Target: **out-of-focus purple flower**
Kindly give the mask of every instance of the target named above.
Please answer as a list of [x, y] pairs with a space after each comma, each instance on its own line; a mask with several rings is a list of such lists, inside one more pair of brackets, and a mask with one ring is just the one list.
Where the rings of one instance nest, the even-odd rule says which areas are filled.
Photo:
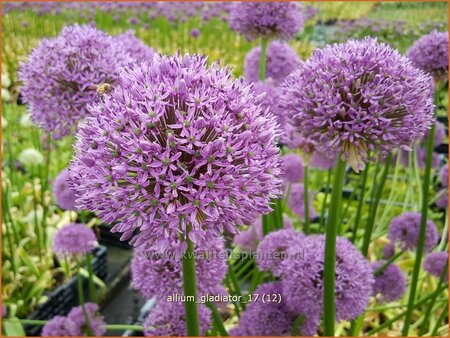
[[97, 240], [93, 230], [84, 224], [71, 223], [59, 229], [54, 238], [53, 249], [56, 254], [60, 256], [67, 256], [72, 257], [80, 255], [84, 255], [92, 251], [97, 244]]
[[[421, 214], [417, 212], [406, 212], [392, 219], [388, 227], [388, 238], [394, 243], [398, 243], [401, 249], [406, 250], [414, 250], [417, 246], [420, 230]], [[427, 220], [425, 238], [425, 244], [424, 248], [426, 252], [431, 251], [437, 243], [439, 239], [439, 236], [435, 225], [431, 220]]]
[[27, 28], [29, 27], [29, 22], [27, 21], [23, 21], [22, 23], [22, 27]]
[[145, 23], [143, 26], [143, 27], [145, 30], [149, 30], [150, 28], [150, 24], [149, 23]]
[[[282, 288], [281, 282], [274, 283], [268, 283], [260, 285], [252, 294], [253, 301], [248, 304], [244, 312], [241, 314], [239, 326], [234, 329], [230, 332], [230, 336], [290, 336], [292, 331], [294, 322], [297, 317], [286, 307], [284, 299], [279, 302], [266, 300], [281, 296]], [[317, 330], [318, 323], [311, 326], [307, 319], [299, 329], [300, 335], [313, 335]]]
[[429, 73], [437, 80], [443, 79], [447, 78], [448, 70], [448, 32], [441, 32], [433, 31], [417, 40], [407, 53], [409, 59], [411, 60], [415, 67], [419, 68]]
[[186, 227], [190, 227], [189, 238], [200, 246], [220, 236], [221, 232], [236, 233], [236, 224], [249, 224], [259, 215], [270, 211], [269, 200], [280, 193], [280, 159], [276, 141], [278, 134], [276, 123], [268, 112], [262, 111], [255, 96], [249, 92], [250, 86], [232, 78], [230, 71], [215, 64], [208, 67], [206, 57], [177, 54], [173, 56], [155, 55], [152, 64], [144, 63], [122, 70], [118, 83], [109, 95], [90, 107], [90, 114], [78, 128], [75, 159], [71, 164], [71, 180], [77, 191], [77, 207], [94, 211], [106, 223], [118, 222], [111, 230], [123, 233], [121, 240], [132, 238], [131, 243], [137, 246], [147, 242], [156, 246], [159, 251], [176, 250], [183, 252], [186, 247]]
[[62, 316], [55, 316], [44, 325], [42, 329], [41, 336], [46, 337], [56, 337], [73, 336], [77, 336], [77, 329], [75, 323], [70, 319], [66, 317]]
[[293, 2], [239, 2], [230, 6], [230, 28], [245, 36], [250, 41], [261, 37], [274, 39], [289, 40], [303, 27], [305, 18], [300, 4]]
[[[406, 278], [402, 270], [395, 264], [391, 264], [386, 268], [379, 274], [375, 276], [375, 281], [373, 287], [373, 295], [376, 296], [380, 293], [380, 300], [383, 302], [391, 302], [397, 300], [401, 298], [405, 292], [406, 288]], [[372, 268], [374, 272], [381, 267], [387, 262], [382, 260], [372, 264]]]
[[[162, 299], [156, 305], [151, 311], [144, 322], [144, 332], [145, 336], [187, 336], [184, 303], [180, 302], [168, 302]], [[200, 331], [200, 335], [204, 336], [211, 325], [211, 310], [201, 303], [198, 306]]]
[[2, 306], [2, 311], [1, 309], [2, 313], [2, 318], [5, 318], [7, 315], [7, 308], [3, 303]]
[[43, 39], [33, 51], [26, 63], [21, 64], [19, 76], [23, 84], [21, 91], [29, 109], [32, 121], [48, 132], [52, 132], [55, 139], [68, 135], [79, 120], [87, 115], [86, 106], [97, 97], [96, 86], [105, 83], [114, 84], [121, 66], [130, 62], [130, 57], [118, 47], [107, 34], [87, 25], [65, 26], [57, 38]]
[[[272, 79], [276, 85], [280, 83], [302, 63], [294, 50], [286, 43], [278, 41], [272, 41], [267, 48], [266, 53], [266, 78]], [[255, 47], [246, 55], [245, 60], [244, 75], [246, 80], [250, 82], [255, 82], [259, 81], [259, 66], [261, 50], [261, 47]]]
[[133, 58], [132, 63], [146, 61], [151, 62], [152, 59], [155, 52], [153, 49], [149, 47], [138, 38], [135, 35], [134, 30], [129, 30], [126, 32], [118, 35], [113, 38], [115, 42], [121, 45], [122, 50], [128, 54]]
[[[283, 297], [288, 307], [295, 313], [299, 315], [303, 314], [308, 318], [320, 318], [323, 306], [323, 280], [325, 236], [321, 235], [306, 236], [301, 242], [287, 250], [288, 258], [282, 262], [284, 268], [283, 279]], [[336, 320], [351, 320], [364, 312], [372, 292], [372, 287], [374, 280], [370, 264], [351, 242], [344, 238], [337, 237], [336, 247], [335, 288]]]
[[53, 191], [56, 201], [58, 205], [61, 209], [70, 210], [77, 210], [75, 206], [76, 194], [74, 190], [69, 186], [69, 178], [70, 174], [67, 168], [59, 173], [54, 182]]
[[440, 181], [443, 187], [448, 187], [448, 163], [446, 163], [441, 169], [439, 175]]
[[[432, 253], [431, 253], [425, 258], [423, 266], [424, 270], [438, 278], [440, 278], [440, 277], [444, 271], [446, 264], [448, 261], [448, 253], [446, 252], [434, 252]], [[447, 281], [448, 279], [448, 272], [447, 272], [444, 280]]]
[[[106, 331], [106, 324], [103, 316], [100, 314], [98, 305], [94, 303], [85, 303], [84, 305], [86, 310], [89, 321], [90, 327], [94, 336], [103, 336]], [[67, 317], [69, 319], [75, 324], [76, 331], [75, 336], [84, 336], [88, 335], [87, 325], [83, 311], [81, 305], [76, 307], [72, 308]]]
[[[301, 183], [296, 183], [291, 185], [290, 190], [290, 194], [288, 198], [288, 205], [295, 214], [301, 218], [305, 217], [304, 193], [304, 185]], [[313, 197], [312, 192], [310, 192], [309, 201], [309, 216], [312, 220], [315, 216], [315, 211], [313, 205]]]
[[389, 242], [391, 243], [386, 244], [383, 249], [383, 256], [386, 260], [394, 256], [395, 252], [395, 244], [393, 242]]
[[113, 17], [113, 21], [117, 22], [120, 21], [121, 18], [120, 15], [114, 15]]
[[366, 38], [362, 40], [350, 40], [346, 43], [329, 45], [324, 48], [315, 50], [310, 58], [288, 77], [282, 85], [281, 108], [285, 110], [290, 124], [300, 136], [308, 140], [317, 149], [322, 152], [341, 153], [355, 171], [361, 171], [368, 160], [368, 151], [375, 151], [383, 157], [396, 148], [408, 149], [412, 142], [421, 138], [433, 122], [433, 96], [430, 77], [414, 67], [408, 59], [387, 45], [372, 38]]
[[284, 229], [272, 232], [266, 235], [259, 244], [257, 249], [256, 262], [261, 271], [271, 271], [275, 277], [280, 277], [284, 271], [281, 262], [288, 257], [286, 251], [289, 247], [299, 244], [304, 238], [304, 234], [292, 229]]
[[268, 109], [271, 114], [276, 118], [278, 123], [281, 128], [283, 128], [285, 122], [284, 113], [283, 111], [279, 109], [279, 94], [280, 94], [278, 86], [277, 87], [272, 79], [267, 79], [264, 81], [259, 81], [254, 83], [251, 92], [256, 95], [263, 95], [260, 104], [264, 110]]
[[[169, 295], [178, 292], [183, 289], [182, 267], [180, 258], [171, 253], [160, 253], [149, 247], [141, 246], [135, 250], [131, 264], [131, 273], [132, 285], [136, 289], [147, 299], [157, 296], [164, 298]], [[197, 283], [197, 287], [200, 295], [211, 293], [223, 279], [227, 271], [227, 256], [222, 239], [216, 239], [205, 246], [196, 247], [195, 252]]]
[[297, 183], [303, 180], [303, 160], [299, 155], [292, 153], [282, 156], [282, 176], [284, 181], [290, 183]]
[[130, 17], [128, 21], [129, 24], [131, 25], [135, 25], [139, 23], [139, 20], [135, 17]]
[[443, 189], [437, 193], [439, 196], [435, 203], [437, 207], [441, 209], [445, 209], [448, 208], [448, 188], [445, 188]]
[[[262, 221], [259, 217], [254, 223], [249, 226], [246, 230], [242, 231], [234, 237], [234, 243], [241, 249], [249, 252], [253, 252], [257, 250], [258, 243], [264, 238], [263, 234]], [[283, 221], [284, 229], [292, 229], [292, 222], [287, 216], [283, 216]]]
[[198, 38], [200, 35], [200, 30], [196, 28], [193, 28], [190, 32], [191, 37], [196, 38]]
[[314, 152], [313, 153], [312, 158], [310, 164], [311, 167], [322, 170], [326, 170], [334, 168], [336, 164], [336, 160], [337, 160], [336, 154], [331, 155], [331, 157], [322, 153], [316, 151]]

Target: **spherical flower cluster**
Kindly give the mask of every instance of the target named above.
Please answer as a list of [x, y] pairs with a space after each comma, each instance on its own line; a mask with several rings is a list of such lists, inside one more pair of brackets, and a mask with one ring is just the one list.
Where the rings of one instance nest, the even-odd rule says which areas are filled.
[[441, 32], [433, 31], [417, 40], [407, 53], [408, 57], [412, 62], [414, 66], [423, 70], [433, 75], [433, 77], [437, 80], [446, 78], [448, 73], [448, 32]]
[[[89, 324], [92, 332], [94, 336], [102, 336], [106, 331], [106, 324], [103, 316], [100, 314], [98, 305], [94, 303], [85, 303], [84, 306], [89, 320]], [[83, 336], [88, 335], [87, 325], [83, 311], [81, 306], [77, 306], [72, 309], [67, 316], [68, 319], [72, 321], [75, 325], [75, 336]]]
[[267, 79], [264, 81], [259, 81], [254, 83], [251, 92], [254, 94], [262, 97], [260, 103], [264, 111], [268, 109], [271, 114], [275, 117], [280, 127], [284, 127], [285, 120], [283, 112], [279, 108], [279, 96], [280, 94], [279, 89], [274, 83], [273, 79]]
[[[402, 270], [395, 264], [391, 264], [386, 268], [379, 274], [375, 276], [375, 281], [373, 287], [373, 295], [375, 296], [380, 295], [380, 300], [383, 302], [391, 302], [397, 300], [401, 298], [405, 292], [406, 288], [406, 278]], [[372, 264], [372, 268], [374, 272], [384, 265], [387, 261], [382, 260]]]
[[198, 38], [200, 35], [200, 30], [196, 28], [193, 28], [190, 32], [191, 37], [196, 38]]
[[44, 325], [42, 329], [41, 336], [48, 337], [56, 337], [73, 336], [77, 336], [77, 329], [74, 322], [66, 317], [62, 316], [55, 316]]
[[299, 155], [292, 153], [282, 156], [282, 176], [284, 181], [290, 183], [297, 183], [303, 180], [303, 166], [304, 166], [302, 158]]
[[84, 255], [90, 252], [94, 249], [97, 244], [97, 240], [94, 231], [90, 228], [84, 224], [72, 223], [61, 228], [56, 234], [54, 238], [53, 249], [56, 254], [60, 256], [66, 256], [73, 257], [79, 255]]
[[[446, 252], [433, 252], [428, 255], [425, 259], [423, 266], [424, 270], [438, 278], [440, 278], [445, 268], [448, 261], [448, 253]], [[448, 279], [448, 272], [447, 272], [444, 280], [447, 281]]]
[[[276, 85], [280, 83], [300, 65], [301, 61], [294, 50], [286, 43], [278, 41], [272, 41], [268, 46], [266, 52], [266, 78], [272, 79]], [[245, 79], [250, 82], [255, 82], [259, 81], [259, 65], [260, 61], [261, 47], [255, 47], [246, 55], [244, 71]]]
[[[145, 320], [143, 325], [144, 327], [144, 332], [145, 336], [187, 336], [184, 303], [178, 302], [168, 302], [161, 300], [156, 305]], [[211, 311], [203, 304], [199, 304], [198, 308], [200, 329], [200, 335], [204, 336], [211, 325]]]
[[[234, 237], [234, 243], [241, 249], [245, 251], [252, 252], [257, 250], [258, 243], [262, 240], [264, 236], [263, 235], [262, 220], [263, 219], [259, 218], [247, 228], [247, 229], [242, 231]], [[283, 225], [284, 229], [292, 229], [292, 222], [287, 216], [283, 216]]]
[[76, 210], [75, 204], [76, 196], [75, 192], [69, 185], [69, 180], [70, 174], [67, 168], [59, 173], [55, 180], [53, 187], [53, 191], [56, 201], [58, 205], [61, 209], [70, 210]]
[[[301, 183], [296, 183], [291, 185], [290, 190], [290, 194], [288, 198], [288, 205], [295, 214], [301, 218], [305, 217], [304, 191], [304, 185]], [[312, 201], [313, 199], [312, 193], [310, 191], [309, 202], [309, 218], [312, 219], [315, 217], [315, 212]]]
[[448, 187], [448, 163], [441, 168], [439, 175], [440, 181], [440, 182], [443, 187]]
[[445, 188], [441, 190], [436, 194], [440, 197], [438, 197], [435, 203], [438, 208], [442, 209], [446, 209], [448, 206], [448, 188]]
[[128, 63], [132, 60], [113, 39], [105, 33], [87, 25], [74, 25], [64, 27], [58, 37], [42, 40], [32, 52], [27, 62], [21, 65], [19, 76], [23, 84], [22, 93], [28, 105], [33, 122], [48, 132], [52, 132], [55, 139], [68, 135], [76, 123], [87, 114], [86, 105], [97, 97], [96, 86], [105, 83], [113, 84], [116, 80], [120, 66]]
[[285, 110], [289, 119], [288, 123], [304, 138], [313, 143], [313, 147], [324, 153], [343, 153], [344, 157], [355, 171], [361, 171], [368, 160], [368, 152], [375, 150], [383, 157], [395, 148], [407, 148], [412, 142], [422, 137], [433, 121], [433, 96], [430, 77], [412, 66], [410, 61], [388, 46], [372, 38], [361, 40], [350, 40], [346, 43], [329, 45], [324, 48], [314, 51], [310, 58], [288, 77], [283, 83], [280, 107]]
[[152, 48], [149, 47], [138, 38], [135, 35], [134, 30], [130, 30], [126, 32], [118, 35], [114, 37], [114, 42], [119, 45], [123, 52], [127, 53], [133, 59], [129, 62], [139, 62], [146, 61], [151, 62], [152, 59], [155, 52]]
[[[267, 302], [263, 301], [263, 297], [268, 297], [271, 299], [281, 294], [282, 290], [282, 286], [280, 282], [262, 284], [251, 294], [255, 300], [249, 303], [240, 318], [239, 326], [229, 333], [233, 336], [290, 336], [292, 331], [292, 327], [296, 317], [285, 305], [285, 301], [277, 302]], [[301, 328], [300, 331], [303, 336], [307, 334]]]
[[315, 151], [316, 152], [313, 152], [312, 158], [310, 164], [311, 167], [322, 170], [328, 170], [333, 168], [336, 166], [336, 162], [337, 158], [335, 154], [330, 154], [331, 156]]
[[284, 229], [272, 232], [266, 235], [259, 244], [257, 249], [256, 262], [261, 271], [271, 271], [274, 276], [280, 277], [284, 271], [281, 262], [287, 258], [286, 250], [292, 246], [299, 245], [304, 238], [303, 234], [292, 229]]
[[[133, 287], [139, 291], [147, 300], [155, 296], [160, 296], [164, 298], [169, 295], [180, 291], [183, 287], [183, 283], [181, 259], [172, 253], [159, 253], [154, 248], [142, 246], [135, 250], [131, 263], [131, 278]], [[208, 293], [212, 294], [227, 273], [227, 256], [222, 239], [215, 239], [205, 246], [198, 246], [195, 250], [197, 286], [200, 295]]]
[[290, 2], [242, 2], [234, 3], [230, 8], [230, 28], [245, 36], [250, 41], [260, 37], [267, 38], [273, 38], [285, 40], [290, 40], [303, 26], [305, 20], [305, 16], [302, 12], [302, 8], [298, 3]]
[[33, 148], [28, 148], [26, 149], [25, 149], [19, 154], [18, 159], [23, 165], [27, 167], [31, 167], [43, 164], [44, 162], [44, 158], [42, 154], [37, 150]]
[[383, 255], [384, 259], [388, 259], [395, 255], [395, 244], [393, 242], [389, 242], [391, 243], [386, 244], [383, 249]]
[[[282, 262], [284, 267], [283, 280], [283, 296], [288, 306], [294, 313], [304, 315], [308, 318], [320, 317], [323, 305], [323, 282], [325, 235], [315, 235], [306, 237], [298, 244], [287, 250], [288, 258]], [[336, 320], [351, 320], [364, 312], [372, 292], [372, 286], [374, 281], [370, 264], [351, 242], [341, 237], [337, 237], [336, 247], [335, 288]]]
[[[419, 238], [421, 217], [421, 214], [416, 212], [406, 212], [392, 219], [388, 227], [388, 237], [393, 243], [397, 242], [402, 250], [414, 250], [417, 246]], [[435, 247], [439, 239], [439, 236], [435, 225], [431, 220], [427, 220], [426, 226], [424, 251], [429, 252]]]
[[160, 251], [171, 249], [185, 251], [187, 227], [191, 228], [189, 238], [199, 246], [217, 237], [223, 232], [236, 233], [236, 224], [250, 224], [258, 214], [270, 212], [269, 200], [279, 195], [279, 151], [275, 142], [278, 132], [270, 113], [262, 111], [255, 96], [249, 93], [250, 88], [241, 81], [232, 79], [230, 71], [215, 64], [208, 68], [206, 57], [177, 54], [173, 56], [155, 55], [152, 64], [144, 63], [124, 70], [112, 92], [90, 108], [90, 114], [78, 128], [75, 159], [72, 163], [71, 179], [77, 192], [79, 208], [92, 210], [106, 223], [118, 222], [111, 230], [123, 233], [122, 240], [132, 238], [131, 243], [137, 246], [145, 242], [155, 243]]

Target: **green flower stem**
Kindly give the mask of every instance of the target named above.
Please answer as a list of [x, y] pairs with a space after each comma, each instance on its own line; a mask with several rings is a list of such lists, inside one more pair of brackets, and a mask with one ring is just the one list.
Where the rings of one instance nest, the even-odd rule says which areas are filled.
[[331, 179], [332, 173], [332, 169], [329, 169], [327, 175], [327, 180], [325, 194], [322, 205], [321, 213], [320, 218], [320, 224], [323, 225], [324, 225], [325, 221], [325, 215], [326, 203], [327, 201], [330, 188]]
[[91, 324], [90, 323], [89, 317], [85, 307], [85, 303], [83, 285], [83, 281], [81, 273], [81, 267], [79, 262], [77, 262], [77, 287], [79, 302], [82, 309], [86, 324], [87, 334], [90, 336], [94, 336]]
[[[380, 331], [384, 329], [400, 319], [406, 315], [407, 311], [406, 310], [381, 324], [365, 334], [365, 336], [371, 336]], [[448, 288], [448, 284], [444, 284], [441, 288], [436, 289], [434, 293], [425, 297], [414, 304], [413, 307], [414, 309], [419, 307], [426, 303], [429, 300], [434, 297], [435, 292], [436, 293], [438, 294]]]
[[[234, 291], [232, 283], [231, 284], [229, 276], [226, 276], [224, 280], [224, 281], [230, 292], [231, 295]], [[238, 317], [239, 319], [240, 315], [240, 310], [238, 304], [236, 302], [232, 301], [234, 307], [236, 312], [236, 314]]]
[[375, 271], [373, 272], [374, 276], [378, 276], [383, 273], [384, 270], [389, 266], [399, 257], [404, 253], [401, 251], [400, 251], [394, 255]]
[[428, 134], [426, 145], [426, 155], [425, 170], [423, 179], [422, 194], [422, 201], [421, 222], [418, 243], [416, 253], [416, 257], [411, 280], [410, 292], [408, 302], [408, 306], [405, 317], [404, 326], [402, 332], [402, 336], [407, 336], [409, 331], [409, 327], [412, 317], [416, 294], [418, 279], [421, 267], [422, 257], [424, 249], [426, 228], [428, 212], [429, 184], [430, 186], [431, 171], [432, 157], [435, 133], [435, 125], [433, 125]]
[[375, 182], [376, 178], [376, 173], [374, 179], [374, 193], [371, 200], [371, 204], [369, 212], [368, 221], [366, 225], [362, 247], [362, 251], [363, 255], [367, 257], [368, 253], [369, 246], [371, 241], [371, 237], [379, 203], [384, 186], [390, 166], [392, 159], [392, 153], [387, 156], [385, 161], [384, 168], [379, 182]]
[[310, 219], [309, 206], [309, 188], [308, 179], [309, 181], [308, 174], [308, 166], [306, 163], [304, 166], [304, 225], [303, 232], [307, 235], [309, 232]]
[[336, 249], [337, 223], [340, 211], [346, 164], [339, 156], [337, 161], [334, 180], [331, 197], [330, 207], [326, 225], [325, 255], [324, 270], [324, 301], [323, 305], [324, 319], [324, 336], [334, 336], [335, 318], [335, 302], [334, 298], [335, 294], [334, 284], [335, 280], [335, 265]]
[[[438, 331], [441, 326], [442, 321], [444, 320], [447, 315], [448, 317], [448, 312], [445, 306], [442, 310], [441, 314], [440, 314], [438, 319], [437, 320], [433, 329], [430, 336], [438, 336]], [[448, 326], [447, 327], [448, 329]]]
[[93, 254], [89, 253], [86, 256], [86, 265], [88, 273], [88, 279], [89, 293], [91, 302], [97, 303], [97, 295], [95, 286], [94, 281], [94, 276], [92, 262], [92, 255]]
[[[432, 310], [436, 303], [436, 300], [438, 295], [437, 293], [433, 293], [433, 297], [431, 298], [424, 316], [423, 315], [423, 320], [420, 328], [420, 332], [419, 334], [420, 336], [424, 335], [427, 331], [429, 323], [429, 319], [431, 315]], [[446, 277], [448, 272], [448, 262], [446, 262], [445, 266], [442, 272], [438, 282], [436, 289], [440, 289], [445, 280]]]
[[263, 81], [266, 77], [266, 65], [267, 57], [266, 53], [267, 49], [268, 39], [263, 37], [261, 40], [261, 48], [259, 64], [259, 80]]
[[361, 187], [358, 204], [352, 235], [352, 242], [354, 243], [356, 239], [358, 229], [361, 219], [362, 212], [362, 208], [364, 204], [364, 199], [366, 191], [366, 186], [369, 168], [370, 168], [370, 163], [369, 161], [364, 169], [361, 179]]
[[205, 305], [211, 309], [213, 320], [213, 324], [214, 326], [220, 334], [222, 336], [229, 336], [223, 324], [223, 322], [216, 308], [212, 303], [208, 302]]
[[187, 249], [185, 253], [182, 258], [183, 283], [184, 291], [184, 296], [186, 297], [185, 306], [186, 317], [187, 335], [190, 336], [199, 336], [200, 334], [198, 308], [196, 301], [197, 295], [196, 281], [195, 260], [194, 247], [192, 242], [189, 238], [189, 226], [186, 231], [187, 233], [186, 239], [187, 245]]
[[[143, 331], [143, 326], [139, 325], [118, 324], [107, 324], [106, 327], [107, 330], [126, 330]], [[20, 319], [20, 322], [25, 325], [32, 325], [43, 326], [49, 321], [45, 320], [38, 320], [24, 319]]]

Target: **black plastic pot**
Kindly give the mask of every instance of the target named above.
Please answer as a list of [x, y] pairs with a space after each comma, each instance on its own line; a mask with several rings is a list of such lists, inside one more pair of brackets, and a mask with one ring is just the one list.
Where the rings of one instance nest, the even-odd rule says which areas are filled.
[[[51, 291], [47, 294], [48, 300], [37, 308], [27, 319], [40, 320], [48, 320], [58, 315], [65, 316], [71, 309], [71, 308], [78, 305], [77, 286], [77, 281], [75, 276], [71, 280]], [[98, 246], [93, 252], [94, 258], [92, 262], [93, 271], [96, 276], [104, 280], [106, 277], [108, 272], [107, 259], [107, 248], [103, 246]], [[27, 336], [40, 336], [42, 326], [34, 325], [23, 325]], [[87, 299], [89, 299], [87, 289], [88, 291], [88, 280], [84, 278], [83, 282], [84, 292]]]
[[102, 224], [98, 226], [100, 234], [100, 238], [99, 239], [101, 243], [108, 244], [128, 249], [132, 249], [132, 246], [126, 241], [121, 241], [120, 238], [122, 234], [120, 233], [115, 233], [111, 232], [112, 225], [106, 224]]

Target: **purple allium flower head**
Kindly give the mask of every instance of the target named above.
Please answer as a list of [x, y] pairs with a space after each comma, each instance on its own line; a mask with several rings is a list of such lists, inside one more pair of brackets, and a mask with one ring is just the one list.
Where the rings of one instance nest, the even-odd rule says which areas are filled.
[[[234, 243], [241, 249], [247, 251], [252, 252], [257, 250], [258, 243], [262, 240], [264, 236], [263, 237], [262, 219], [258, 218], [255, 222], [250, 225], [246, 230], [242, 231], [234, 237]], [[283, 216], [283, 221], [284, 229], [292, 229], [292, 222], [287, 216]]]
[[[281, 302], [271, 301], [269, 302], [265, 300], [281, 296], [282, 290], [281, 282], [270, 283], [262, 284], [252, 293], [254, 300], [248, 304], [244, 312], [241, 314], [239, 326], [230, 332], [232, 336], [290, 336], [292, 331], [292, 327], [297, 316], [285, 306], [286, 302], [282, 298]], [[318, 322], [311, 326], [307, 319], [299, 330], [302, 335], [312, 335], [317, 332]]]
[[77, 336], [77, 329], [75, 323], [70, 319], [66, 317], [62, 316], [55, 316], [44, 325], [42, 329], [41, 336], [48, 337], [74, 336]]
[[196, 38], [198, 38], [200, 35], [200, 30], [196, 28], [193, 28], [190, 32], [191, 37]]
[[[169, 302], [162, 300], [160, 300], [148, 315], [143, 324], [145, 336], [187, 336], [184, 303], [180, 302]], [[211, 311], [203, 304], [199, 304], [198, 308], [200, 329], [200, 335], [204, 336], [211, 325]]]
[[439, 32], [435, 31], [423, 36], [418, 40], [417, 40], [407, 53], [408, 57], [412, 62], [414, 66], [433, 75], [436, 80], [447, 78], [448, 70], [448, 32]]
[[[301, 218], [305, 217], [304, 193], [304, 185], [301, 183], [296, 183], [291, 185], [290, 194], [288, 198], [288, 205], [295, 214]], [[313, 205], [313, 197], [312, 192], [310, 192], [309, 203], [309, 214], [311, 220], [315, 217], [315, 211]]]
[[174, 249], [184, 251], [186, 247], [186, 227], [190, 226], [189, 237], [199, 246], [219, 236], [223, 232], [236, 233], [236, 225], [249, 224], [260, 214], [270, 211], [269, 200], [280, 193], [280, 159], [275, 140], [279, 134], [272, 116], [260, 108], [257, 97], [250, 93], [250, 86], [232, 78], [230, 71], [215, 64], [208, 68], [206, 57], [177, 54], [173, 56], [156, 55], [151, 63], [142, 63], [133, 68], [124, 69], [115, 88], [100, 101], [90, 107], [90, 114], [78, 128], [75, 159], [71, 164], [71, 180], [77, 191], [78, 207], [96, 212], [105, 223], [117, 222], [112, 231], [123, 233], [122, 240], [132, 238], [131, 243], [138, 246], [146, 242], [157, 245], [159, 251]]
[[[272, 41], [267, 48], [266, 53], [267, 60], [266, 61], [266, 78], [273, 80], [276, 85], [280, 83], [300, 65], [301, 61], [294, 50], [286, 43], [278, 41]], [[255, 82], [259, 81], [259, 66], [261, 50], [261, 47], [255, 47], [245, 56], [245, 66], [244, 71], [245, 79], [250, 82]]]
[[260, 104], [264, 110], [268, 109], [270, 113], [276, 117], [278, 123], [281, 128], [284, 124], [284, 116], [283, 111], [278, 110], [279, 104], [279, 88], [277, 87], [272, 79], [267, 79], [264, 81], [259, 81], [254, 83], [251, 92], [256, 95], [261, 95], [261, 100]]
[[[393, 218], [388, 227], [388, 237], [393, 243], [397, 242], [402, 250], [414, 250], [417, 246], [420, 230], [421, 214], [417, 212], [405, 212], [403, 214]], [[424, 251], [429, 252], [435, 247], [439, 239], [439, 236], [435, 225], [431, 220], [427, 220], [426, 227]]]
[[129, 24], [131, 25], [135, 25], [139, 23], [139, 20], [135, 17], [130, 17], [128, 21]]
[[53, 191], [56, 201], [58, 205], [61, 209], [70, 210], [76, 210], [75, 203], [76, 197], [75, 192], [69, 185], [69, 178], [70, 174], [67, 168], [59, 173], [54, 182]]
[[439, 196], [435, 203], [437, 207], [441, 209], [444, 209], [448, 208], [448, 188], [445, 188], [438, 192], [438, 194]]
[[[441, 122], [437, 121], [435, 123], [435, 132], [434, 143], [434, 147], [441, 145], [444, 142], [446, 134], [445, 126], [441, 123]], [[426, 141], [428, 137], [428, 131], [423, 138], [422, 141], [425, 146], [426, 142]]]
[[285, 182], [293, 183], [297, 183], [303, 180], [303, 160], [299, 155], [292, 153], [282, 156], [282, 176]]
[[285, 40], [290, 40], [303, 26], [305, 18], [300, 4], [292, 2], [241, 2], [230, 5], [230, 28], [245, 36], [249, 41], [254, 40], [260, 37]]
[[[322, 314], [323, 300], [323, 280], [325, 236], [321, 235], [306, 236], [301, 242], [287, 250], [288, 258], [283, 261], [283, 296], [289, 308], [297, 314], [303, 314], [312, 317]], [[372, 292], [372, 286], [374, 281], [370, 264], [351, 242], [344, 238], [337, 237], [336, 249], [335, 288], [336, 320], [351, 320], [364, 312]]]
[[118, 35], [113, 38], [115, 42], [121, 45], [122, 50], [131, 56], [132, 62], [136, 62], [147, 61], [151, 62], [155, 53], [153, 49], [149, 47], [138, 38], [135, 35], [134, 30], [129, 30], [126, 32]]
[[395, 244], [393, 242], [389, 242], [391, 243], [386, 244], [383, 249], [383, 256], [386, 260], [394, 256], [395, 252]]
[[337, 159], [336, 154], [331, 154], [331, 158], [330, 155], [321, 153], [317, 151], [314, 151], [312, 157], [310, 164], [311, 167], [322, 170], [326, 170], [334, 168], [336, 165], [336, 161]]
[[[446, 252], [435, 252], [431, 253], [425, 258], [423, 266], [424, 270], [433, 275], [439, 278], [443, 272], [445, 267], [448, 260], [448, 253]], [[448, 279], [448, 271], [446, 276], [444, 280], [447, 281]]]
[[443, 187], [448, 187], [448, 163], [446, 163], [441, 169], [439, 175], [440, 181]]
[[53, 249], [56, 254], [60, 256], [71, 256], [84, 255], [90, 252], [94, 249], [97, 244], [97, 240], [94, 231], [85, 224], [71, 223], [59, 229], [54, 238]]
[[[132, 285], [136, 289], [147, 299], [157, 296], [165, 297], [170, 294], [179, 292], [183, 287], [182, 267], [180, 257], [172, 253], [160, 253], [150, 247], [141, 246], [135, 250], [131, 263], [131, 273]], [[197, 286], [200, 295], [212, 292], [223, 279], [227, 271], [227, 257], [222, 239], [215, 239], [211, 242], [203, 246], [198, 246], [195, 250], [197, 282]]]
[[[94, 303], [85, 303], [84, 305], [86, 310], [89, 321], [90, 327], [94, 336], [102, 336], [106, 331], [106, 324], [103, 315], [100, 314], [98, 305]], [[75, 336], [84, 336], [88, 334], [87, 325], [83, 311], [81, 305], [76, 307], [72, 308], [67, 317], [69, 319], [75, 324], [76, 331]]]
[[350, 40], [346, 43], [329, 45], [321, 49], [315, 50], [308, 60], [286, 78], [282, 86], [280, 107], [286, 111], [288, 122], [300, 136], [306, 139], [321, 152], [341, 153], [356, 172], [362, 170], [368, 160], [368, 152], [376, 149], [383, 158], [395, 148], [408, 149], [412, 142], [421, 138], [433, 122], [433, 113], [434, 109], [430, 76], [413, 67], [408, 59], [387, 45], [372, 38], [366, 38], [362, 40]]
[[68, 135], [78, 121], [87, 114], [86, 105], [97, 97], [96, 86], [105, 83], [111, 84], [116, 81], [120, 67], [130, 62], [130, 57], [118, 47], [107, 34], [87, 25], [65, 26], [57, 38], [43, 39], [32, 52], [27, 62], [21, 65], [19, 76], [23, 83], [22, 92], [24, 99], [28, 104], [33, 122], [48, 132], [52, 132], [55, 139]]
[[290, 247], [299, 244], [303, 240], [304, 236], [302, 233], [292, 229], [284, 229], [272, 232], [266, 235], [259, 244], [257, 249], [256, 262], [261, 271], [271, 271], [275, 277], [280, 277], [284, 271], [281, 263], [286, 257], [286, 250]]
[[[391, 302], [397, 300], [401, 298], [405, 292], [406, 288], [406, 278], [402, 270], [398, 266], [394, 264], [390, 264], [383, 272], [376, 276], [374, 276], [375, 280], [373, 287], [373, 296], [380, 294], [380, 300], [383, 302]], [[382, 260], [372, 264], [372, 268], [374, 272], [382, 266], [386, 261]]]

